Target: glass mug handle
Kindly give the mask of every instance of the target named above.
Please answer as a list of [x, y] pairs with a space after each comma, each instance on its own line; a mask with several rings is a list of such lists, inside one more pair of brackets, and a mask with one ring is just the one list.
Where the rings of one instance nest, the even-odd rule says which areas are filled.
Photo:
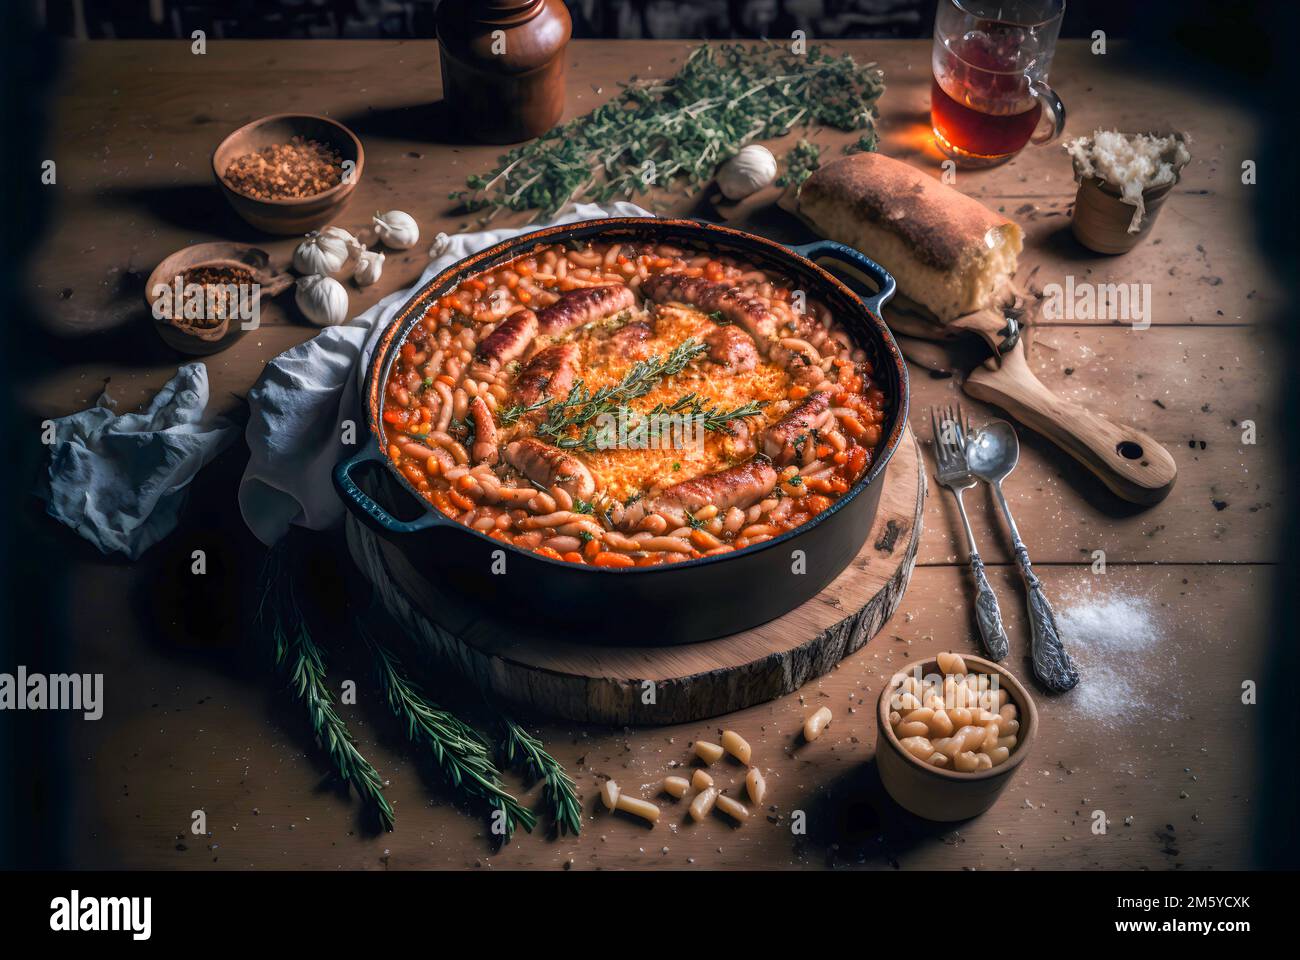
[[1043, 144], [1048, 143], [1060, 136], [1064, 129], [1066, 118], [1066, 111], [1063, 103], [1054, 90], [1043, 81], [1029, 79], [1029, 90], [1042, 106], [1043, 112], [1051, 123], [1051, 127], [1030, 137], [1033, 144]]

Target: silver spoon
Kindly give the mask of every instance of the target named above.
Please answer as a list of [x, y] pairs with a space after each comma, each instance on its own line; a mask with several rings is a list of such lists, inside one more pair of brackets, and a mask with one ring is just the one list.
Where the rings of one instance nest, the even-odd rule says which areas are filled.
[[1074, 687], [1080, 681], [1077, 669], [1061, 643], [1053, 611], [1038, 578], [1033, 572], [1027, 550], [1020, 536], [1002, 489], [1002, 480], [1012, 472], [1018, 462], [1019, 448], [1018, 439], [1012, 424], [996, 419], [985, 425], [967, 442], [967, 458], [970, 471], [991, 486], [1009, 528], [1014, 550], [1028, 594], [1028, 610], [1031, 630], [1033, 670], [1039, 681], [1048, 689], [1055, 692], [1064, 692]]

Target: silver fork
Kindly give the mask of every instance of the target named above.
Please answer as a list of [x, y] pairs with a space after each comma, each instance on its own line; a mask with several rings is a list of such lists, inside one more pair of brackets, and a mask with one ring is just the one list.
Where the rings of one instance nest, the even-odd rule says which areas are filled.
[[987, 579], [963, 502], [963, 492], [976, 485], [977, 481], [970, 471], [966, 460], [966, 439], [970, 423], [963, 424], [961, 409], [959, 405], [956, 410], [949, 406], [941, 417], [933, 407], [931, 413], [938, 482], [951, 490], [956, 500], [968, 543], [970, 565], [976, 588], [976, 619], [984, 647], [990, 659], [998, 662], [1009, 654], [1009, 643], [1002, 621], [998, 601]]

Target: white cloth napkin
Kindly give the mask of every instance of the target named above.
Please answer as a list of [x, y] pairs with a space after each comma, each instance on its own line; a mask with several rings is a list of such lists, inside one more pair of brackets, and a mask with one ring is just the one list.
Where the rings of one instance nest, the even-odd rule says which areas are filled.
[[[332, 486], [332, 468], [367, 439], [361, 392], [370, 357], [381, 334], [414, 291], [450, 265], [495, 243], [551, 225], [608, 217], [648, 217], [653, 215], [632, 203], [618, 202], [609, 205], [573, 204], [560, 211], [552, 221], [523, 228], [439, 236], [432, 249], [430, 264], [413, 287], [393, 293], [350, 322], [324, 330], [319, 336], [272, 359], [248, 396], [251, 416], [245, 433], [251, 454], [238, 494], [242, 515], [253, 533], [265, 544], [274, 544], [293, 523], [312, 529], [325, 529], [342, 519], [343, 506]], [[355, 423], [356, 445], [343, 444], [343, 422]]]
[[141, 413], [116, 414], [114, 401], [105, 389], [93, 407], [52, 422], [55, 430], [48, 471], [40, 480], [36, 494], [47, 503], [47, 512], [96, 545], [103, 553], [122, 552], [133, 560], [175, 527], [187, 485], [204, 465], [237, 436], [236, 426], [223, 418], [202, 423], [209, 396], [207, 373], [203, 362], [184, 364]]

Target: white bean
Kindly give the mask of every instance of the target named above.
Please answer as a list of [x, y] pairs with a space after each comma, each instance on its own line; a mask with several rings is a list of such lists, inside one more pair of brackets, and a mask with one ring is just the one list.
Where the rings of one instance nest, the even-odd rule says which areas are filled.
[[653, 824], [657, 821], [660, 815], [660, 808], [651, 802], [629, 796], [621, 793], [616, 804], [616, 809], [639, 817]]
[[832, 712], [829, 707], [822, 706], [805, 720], [803, 731], [806, 742], [812, 742], [819, 738], [822, 733], [832, 720]]
[[723, 794], [719, 794], [715, 801], [716, 808], [738, 822], [748, 819], [749, 815], [749, 810], [742, 804], [738, 801]]
[[719, 795], [718, 790], [714, 787], [710, 786], [699, 793], [692, 801], [689, 808], [689, 815], [697, 822], [703, 821], [712, 810]]
[[967, 673], [967, 669], [964, 660], [959, 654], [953, 653], [941, 653], [937, 655], [938, 666], [941, 672], [952, 675], [963, 675]]
[[748, 765], [751, 754], [750, 744], [736, 732], [731, 730], [724, 730], [721, 739], [721, 745], [725, 751], [737, 759], [740, 763]]
[[748, 772], [745, 780], [747, 793], [752, 803], [757, 806], [762, 804], [766, 791], [766, 782], [758, 768], [752, 767]]
[[722, 757], [724, 751], [722, 746], [711, 742], [703, 741], [696, 741], [694, 745], [694, 752], [696, 756], [707, 764], [712, 764]]
[[689, 782], [684, 778], [676, 776], [669, 776], [664, 779], [662, 786], [662, 791], [678, 799], [682, 798], [689, 786]]

